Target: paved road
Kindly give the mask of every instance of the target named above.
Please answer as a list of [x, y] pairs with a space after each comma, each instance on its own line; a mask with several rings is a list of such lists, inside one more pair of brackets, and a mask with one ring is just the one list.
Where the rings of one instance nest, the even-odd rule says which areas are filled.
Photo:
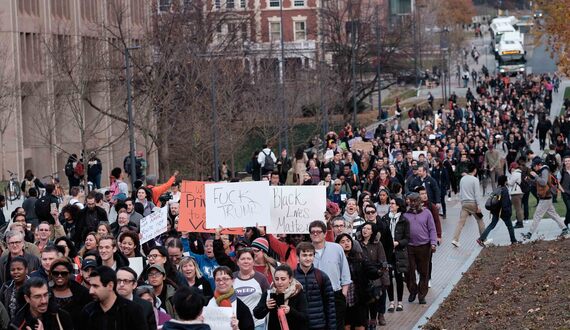
[[532, 50], [528, 52], [527, 61], [527, 67], [529, 72], [539, 74], [553, 72], [557, 71], [556, 60], [557, 62], [557, 57], [551, 58], [550, 54], [547, 50], [543, 40], [537, 42], [537, 44]]

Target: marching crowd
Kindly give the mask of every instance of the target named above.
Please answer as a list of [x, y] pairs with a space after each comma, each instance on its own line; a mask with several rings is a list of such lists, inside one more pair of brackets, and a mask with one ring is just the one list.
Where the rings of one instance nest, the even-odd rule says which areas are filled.
[[[548, 99], [552, 100], [553, 84], [549, 75], [491, 76], [485, 73], [479, 77], [475, 93], [468, 89], [464, 107], [453, 93], [447, 103], [435, 108], [431, 98], [428, 106], [397, 110], [398, 117], [370, 132], [347, 125], [339, 132], [329, 132], [322, 143], [316, 139], [306, 148], [299, 148], [291, 158], [284, 149], [277, 156], [268, 144], [254, 154], [248, 168], [254, 180], [268, 180], [271, 185], [325, 185], [327, 200], [324, 221], [315, 219], [306, 234], [267, 234], [264, 227], [245, 227], [243, 235], [226, 235], [221, 227], [213, 234], [178, 231], [180, 187], [176, 171], [166, 183], [158, 185], [154, 176], [146, 176], [146, 184], [138, 182], [136, 190], [130, 192], [121, 167], [111, 170], [111, 187], [104, 192], [96, 190], [84, 196], [81, 188], [72, 185], [69, 199], [61, 203], [54, 195], [55, 185], [45, 184], [46, 195], [39, 197], [37, 185], [23, 183], [27, 199], [5, 220], [2, 211], [3, 252], [0, 262], [0, 326], [5, 329], [210, 329], [204, 309], [232, 308], [226, 329], [373, 329], [386, 324], [385, 313], [404, 313], [404, 284], [409, 292], [408, 302], [426, 304], [432, 270], [432, 257], [441, 243], [460, 248], [461, 230], [470, 216], [477, 220], [480, 236], [477, 242], [485, 247], [491, 241], [487, 237], [500, 219], [506, 224], [513, 244], [519, 243], [513, 230], [524, 227], [523, 240], [532, 238], [545, 212], [559, 224], [562, 236], [568, 235], [569, 213], [562, 219], [553, 206], [560, 196], [568, 209], [570, 202], [569, 112], [552, 123], [548, 120]], [[140, 241], [140, 220], [160, 207], [168, 207], [168, 231], [142, 245]], [[491, 222], [486, 228], [480, 201], [489, 185], [492, 189]], [[448, 219], [446, 203], [453, 197], [461, 201], [460, 219]], [[442, 221], [456, 221], [454, 237], [442, 237]], [[538, 201], [530, 228], [522, 222], [531, 218], [529, 195]], [[534, 138], [539, 139], [544, 155], [536, 155], [529, 147]], [[134, 257], [142, 257], [144, 268], [138, 273], [130, 263]], [[401, 116], [407, 112], [409, 120], [404, 130]], [[224, 170], [223, 177], [235, 182]], [[0, 207], [4, 207], [4, 197], [0, 195]], [[26, 180], [34, 182], [33, 174]]]

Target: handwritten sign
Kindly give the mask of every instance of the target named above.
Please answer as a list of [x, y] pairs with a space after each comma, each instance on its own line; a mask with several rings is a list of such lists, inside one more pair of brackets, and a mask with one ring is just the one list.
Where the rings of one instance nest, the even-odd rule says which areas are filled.
[[[187, 181], [182, 181], [181, 187], [180, 206], [180, 211], [177, 231], [186, 232], [199, 232], [212, 233], [216, 230], [206, 228], [206, 209], [205, 186], [205, 182]], [[243, 228], [227, 228], [222, 231], [222, 234], [243, 234]]]
[[133, 269], [137, 274], [137, 279], [142, 274], [143, 268], [143, 258], [141, 257], [131, 257], [133, 258], [128, 258], [129, 260], [129, 267]]
[[230, 228], [238, 226], [243, 227], [254, 226], [258, 225], [263, 226], [269, 225], [270, 221], [269, 194], [269, 181], [258, 181], [256, 182], [220, 183], [205, 184], [206, 208], [206, 228], [212, 229], [220, 226]]
[[309, 233], [309, 223], [315, 220], [324, 220], [324, 213], [326, 209], [326, 188], [323, 186], [271, 186], [271, 223], [267, 228], [267, 232], [276, 234], [287, 233], [294, 234]]
[[412, 151], [412, 155], [414, 160], [419, 160], [419, 156], [423, 154], [424, 156], [425, 157], [426, 157], [427, 151]]
[[231, 319], [234, 312], [234, 308], [230, 307], [220, 307], [209, 305], [203, 308], [202, 315], [204, 318], [204, 323], [210, 326], [211, 330], [226, 330], [231, 328]]
[[145, 217], [141, 219], [140, 224], [140, 232], [141, 236], [140, 243], [143, 244], [167, 231], [167, 216], [168, 208], [164, 207], [159, 210], [161, 211], [154, 212]]
[[367, 154], [373, 151], [373, 146], [372, 142], [355, 141], [352, 145], [351, 148], [353, 151], [358, 150], [362, 150], [363, 153]]

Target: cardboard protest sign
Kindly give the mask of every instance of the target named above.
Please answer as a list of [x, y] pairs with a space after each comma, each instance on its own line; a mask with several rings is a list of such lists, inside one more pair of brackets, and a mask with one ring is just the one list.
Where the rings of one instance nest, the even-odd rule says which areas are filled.
[[[212, 233], [216, 230], [206, 228], [206, 209], [205, 186], [205, 182], [191, 181], [182, 181], [181, 187], [180, 208], [178, 227], [178, 231], [185, 232], [201, 232]], [[222, 234], [243, 234], [243, 228], [239, 227], [240, 228], [225, 228], [222, 232]]]
[[204, 323], [209, 325], [212, 330], [226, 330], [231, 328], [231, 320], [233, 313], [235, 315], [234, 308], [230, 307], [219, 307], [209, 305], [203, 308], [202, 316], [204, 317]]
[[145, 217], [141, 219], [140, 224], [140, 232], [141, 236], [140, 243], [143, 244], [167, 231], [167, 217], [168, 207], [164, 207], [159, 210], [161, 211], [154, 212]]
[[420, 155], [423, 154], [425, 158], [427, 154], [427, 151], [412, 151], [412, 155], [414, 160], [418, 160]]
[[269, 181], [255, 181], [253, 182], [221, 183], [213, 183], [205, 185], [206, 208], [206, 228], [212, 229], [221, 226], [225, 228], [256, 226], [257, 225], [264, 226], [269, 225], [270, 221], [269, 195]]
[[325, 186], [270, 186], [271, 196], [271, 224], [266, 228], [267, 232], [276, 234], [280, 233], [301, 234], [309, 233], [308, 225], [315, 220], [324, 220], [324, 213], [326, 209], [326, 190]]
[[362, 150], [363, 154], [367, 154], [373, 151], [373, 146], [372, 142], [355, 141], [352, 145], [351, 148], [351, 150], [355, 151], [356, 150]]
[[137, 274], [137, 278], [141, 276], [144, 267], [143, 264], [143, 258], [141, 257], [131, 257], [133, 258], [128, 258], [129, 262], [129, 267], [133, 269]]

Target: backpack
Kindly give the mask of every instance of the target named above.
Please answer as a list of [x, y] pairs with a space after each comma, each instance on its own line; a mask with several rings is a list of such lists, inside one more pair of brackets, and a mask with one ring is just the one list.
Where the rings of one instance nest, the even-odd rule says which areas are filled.
[[262, 152], [265, 156], [265, 162], [264, 160], [263, 170], [266, 172], [274, 171], [275, 163], [272, 157], [271, 156], [272, 152], [270, 151], [269, 155], [262, 151]]
[[84, 176], [85, 170], [84, 166], [82, 162], [77, 162], [77, 163], [74, 168], [74, 175], [80, 178]]
[[64, 169], [66, 177], [70, 177], [74, 175], [74, 170], [73, 163], [71, 162], [67, 162]]
[[495, 189], [490, 195], [487, 200], [485, 204], [485, 208], [491, 212], [497, 212], [501, 210], [502, 204], [502, 187], [500, 187]]
[[558, 188], [559, 182], [557, 178], [551, 173], [549, 173], [546, 186], [542, 186], [537, 183], [537, 194], [540, 199], [548, 199], [552, 197], [553, 195], [557, 195], [558, 193]]
[[527, 171], [522, 172], [521, 170], [521, 182], [518, 184], [523, 194], [530, 192], [530, 186], [529, 181], [531, 180], [530, 176]]
[[556, 160], [556, 156], [553, 154], [548, 154], [546, 158], [545, 159], [545, 163], [549, 168], [551, 172], [555, 172], [557, 169], [558, 165]]
[[35, 184], [33, 180], [30, 180], [24, 179], [24, 194], [25, 196], [29, 196], [29, 189], [31, 188], [35, 188]]
[[52, 217], [51, 214], [51, 199], [49, 195], [45, 195], [36, 201], [34, 207], [36, 215], [39, 219], [43, 221]]

